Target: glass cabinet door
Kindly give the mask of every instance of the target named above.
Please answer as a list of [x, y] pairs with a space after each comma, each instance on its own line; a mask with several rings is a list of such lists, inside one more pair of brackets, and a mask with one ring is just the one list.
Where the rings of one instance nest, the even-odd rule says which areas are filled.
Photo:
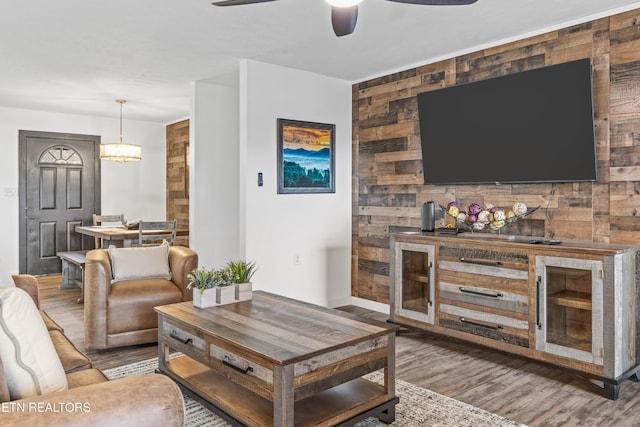
[[540, 256], [536, 260], [536, 349], [590, 363], [603, 365], [603, 320], [602, 316], [603, 304], [603, 270], [602, 261]]
[[434, 324], [434, 271], [433, 264], [435, 249], [433, 245], [421, 245], [401, 242], [396, 244], [395, 250], [394, 305], [394, 313], [411, 319]]

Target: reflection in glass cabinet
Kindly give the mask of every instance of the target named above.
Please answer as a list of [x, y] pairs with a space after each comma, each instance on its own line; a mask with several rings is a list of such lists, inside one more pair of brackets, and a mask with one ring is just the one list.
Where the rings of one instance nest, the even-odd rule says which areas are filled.
[[425, 245], [417, 245], [406, 243], [396, 243], [395, 274], [395, 299], [394, 310], [396, 314], [424, 322], [434, 323], [434, 273], [433, 262], [435, 250], [433, 246]]
[[537, 294], [537, 315], [536, 348], [550, 353], [571, 357], [591, 363], [602, 364], [603, 331], [602, 326], [602, 262], [554, 257], [536, 257]]

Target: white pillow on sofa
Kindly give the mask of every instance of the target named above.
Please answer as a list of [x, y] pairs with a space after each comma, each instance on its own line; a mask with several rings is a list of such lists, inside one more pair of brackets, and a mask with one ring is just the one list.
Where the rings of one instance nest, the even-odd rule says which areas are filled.
[[171, 280], [171, 273], [168, 260], [169, 246], [168, 242], [164, 241], [161, 245], [145, 247], [123, 248], [118, 248], [112, 245], [108, 249], [110, 257], [112, 273], [112, 283], [129, 280], [133, 280], [147, 278], [161, 278]]
[[11, 287], [15, 287], [15, 283], [11, 274], [5, 263], [4, 263], [2, 259], [0, 259], [0, 287], [10, 286]]
[[64, 370], [43, 320], [33, 300], [28, 293], [18, 287], [0, 287], [0, 355], [10, 395], [12, 400], [68, 389], [68, 384]]

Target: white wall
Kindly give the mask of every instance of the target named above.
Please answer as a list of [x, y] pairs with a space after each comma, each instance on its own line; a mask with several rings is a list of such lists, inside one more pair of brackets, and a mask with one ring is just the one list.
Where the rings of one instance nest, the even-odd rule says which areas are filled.
[[239, 157], [238, 90], [237, 86], [227, 86], [209, 82], [199, 81], [194, 83], [190, 124], [190, 184], [190, 247], [198, 253], [199, 265], [208, 268], [223, 266], [229, 259], [238, 259], [241, 255], [239, 251], [239, 202], [240, 197], [239, 184]]
[[[259, 268], [253, 280], [255, 288], [322, 305], [336, 306], [350, 303], [351, 219], [351, 82], [249, 60], [242, 60], [240, 76], [240, 146], [243, 177], [241, 216], [246, 258], [257, 262]], [[277, 194], [277, 118], [336, 124], [335, 165], [335, 194]], [[257, 172], [263, 172], [264, 187], [257, 187]], [[295, 266], [294, 259], [297, 255], [301, 261]]]
[[[19, 183], [18, 158], [18, 140], [19, 130], [24, 130], [99, 135], [103, 142], [118, 142], [119, 118], [110, 118], [64, 114], [30, 110], [11, 109], [0, 107], [0, 148], [2, 152], [0, 159], [0, 222], [3, 226], [3, 238], [0, 247], [0, 257], [13, 273], [17, 273], [19, 264], [19, 211], [17, 191]], [[164, 219], [166, 208], [165, 186], [166, 180], [165, 166], [166, 162], [166, 126], [162, 123], [127, 120], [125, 115], [123, 126], [125, 141], [142, 145], [142, 158], [140, 162], [124, 164], [102, 161], [102, 211], [106, 213], [124, 213], [126, 219]], [[15, 190], [15, 196], [9, 194]]]

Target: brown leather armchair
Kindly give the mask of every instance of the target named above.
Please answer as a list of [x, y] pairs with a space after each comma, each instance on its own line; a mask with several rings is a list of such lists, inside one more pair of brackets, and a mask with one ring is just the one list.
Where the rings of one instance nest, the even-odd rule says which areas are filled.
[[198, 265], [198, 255], [188, 247], [172, 246], [169, 250], [169, 265], [171, 272], [171, 279], [149, 278], [130, 280], [112, 284], [112, 270], [110, 256], [106, 249], [91, 250], [87, 253], [85, 269], [84, 319], [85, 323], [85, 348], [93, 350], [157, 342], [158, 335], [157, 314], [153, 307], [192, 300], [192, 290], [185, 288], [189, 281], [186, 276]]

